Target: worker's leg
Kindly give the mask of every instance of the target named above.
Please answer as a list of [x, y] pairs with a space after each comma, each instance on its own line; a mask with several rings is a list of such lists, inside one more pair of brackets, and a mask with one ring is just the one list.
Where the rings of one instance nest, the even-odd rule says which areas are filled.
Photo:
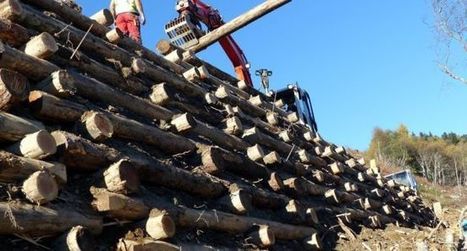
[[131, 14], [130, 15], [127, 24], [127, 25], [129, 36], [132, 39], [136, 42], [140, 44], [141, 44], [141, 40], [140, 25], [139, 17], [135, 15]]
[[123, 13], [116, 16], [115, 22], [116, 28], [118, 28], [123, 34], [128, 35], [128, 25], [127, 27], [128, 19], [128, 15], [127, 13]]

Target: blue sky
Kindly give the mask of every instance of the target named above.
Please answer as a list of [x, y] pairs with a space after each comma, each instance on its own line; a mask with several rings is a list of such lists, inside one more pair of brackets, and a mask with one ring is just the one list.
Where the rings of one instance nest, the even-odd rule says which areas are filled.
[[[439, 46], [431, 29], [432, 14], [428, 0], [388, 0], [384, 1], [364, 0], [349, 1], [327, 0], [294, 0], [286, 6], [235, 33], [234, 37], [241, 46], [252, 66], [252, 70], [266, 67], [274, 72], [271, 81], [272, 88], [277, 89], [296, 81], [311, 94], [320, 132], [323, 137], [334, 143], [362, 150], [367, 149], [374, 128], [394, 129], [403, 122], [412, 131], [440, 134], [444, 131], [467, 134], [467, 86], [450, 80], [437, 67]], [[146, 9], [147, 23], [143, 28], [143, 41], [146, 47], [154, 48], [157, 41], [166, 37], [163, 28], [165, 23], [176, 16], [174, 8], [175, 1], [143, 0]], [[227, 21], [264, 1], [260, 0], [237, 1], [205, 0], [217, 7]], [[226, 71], [232, 72], [231, 64], [219, 46], [215, 45], [199, 55], [203, 58]], [[76, 0], [83, 8], [85, 14], [90, 15], [108, 5], [107, 1]], [[460, 63], [456, 69], [467, 73], [467, 59], [460, 49], [453, 53]], [[255, 83], [260, 84], [255, 76]]]

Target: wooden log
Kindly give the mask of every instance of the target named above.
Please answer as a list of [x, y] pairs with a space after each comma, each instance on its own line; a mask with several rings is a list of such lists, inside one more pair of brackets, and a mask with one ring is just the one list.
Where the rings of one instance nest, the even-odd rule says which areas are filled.
[[40, 90], [52, 95], [59, 97], [66, 98], [72, 96], [76, 93], [76, 88], [74, 85], [74, 81], [72, 77], [68, 73], [66, 70], [60, 70], [55, 72], [54, 72], [48, 77], [35, 85], [35, 89]]
[[113, 126], [115, 136], [121, 138], [145, 143], [156, 147], [164, 152], [171, 154], [192, 151], [196, 148], [195, 144], [188, 139], [178, 135], [169, 132], [163, 131], [154, 126], [149, 125], [117, 115], [109, 113], [105, 113], [106, 117], [110, 120]]
[[105, 38], [106, 36], [107, 41], [111, 42], [109, 43], [117, 44], [123, 39], [125, 35], [117, 28], [114, 28], [106, 33]]
[[105, 26], [110, 26], [114, 23], [114, 19], [112, 13], [107, 9], [102, 9], [89, 18], [95, 21], [99, 24]]
[[228, 195], [224, 197], [219, 200], [219, 204], [227, 208], [229, 212], [231, 212], [235, 214], [239, 214], [241, 215], [246, 214], [253, 209], [252, 202], [252, 197], [249, 193], [244, 190], [240, 189], [240, 190], [233, 191]]
[[318, 234], [312, 234], [312, 235], [308, 237], [303, 240], [303, 246], [305, 249], [306, 250], [322, 250], [323, 246], [319, 237]]
[[240, 135], [243, 131], [243, 126], [239, 117], [233, 116], [235, 117], [228, 118], [226, 121], [226, 126], [224, 130], [227, 133], [233, 135]]
[[306, 213], [305, 209], [302, 204], [297, 201], [298, 200], [290, 200], [286, 206], [285, 209], [286, 216], [290, 221], [298, 224], [304, 221], [305, 219]]
[[252, 178], [265, 178], [269, 176], [269, 171], [265, 167], [254, 162], [244, 156], [227, 151], [217, 147], [204, 147], [204, 148], [200, 146], [202, 153], [201, 152], [203, 167], [203, 171], [209, 173], [213, 175], [218, 175], [227, 170], [236, 174], [243, 177]]
[[354, 158], [351, 158], [349, 159], [345, 162], [348, 167], [349, 165], [349, 167], [357, 170], [361, 172], [365, 172], [367, 169], [367, 168], [359, 164]]
[[22, 140], [8, 147], [7, 150], [15, 154], [25, 157], [35, 159], [42, 159], [48, 156], [55, 154], [57, 149], [55, 141], [51, 134], [44, 130], [38, 130], [40, 131], [30, 134], [26, 135]]
[[199, 39], [199, 43], [190, 49], [194, 52], [198, 52], [206, 48], [216, 42], [223, 37], [232, 33], [265, 15], [274, 10], [291, 1], [289, 0], [270, 0], [261, 4], [254, 8], [231, 21], [223, 25]]
[[68, 231], [63, 234], [55, 241], [53, 245], [53, 249], [59, 251], [77, 251], [92, 250], [96, 245], [95, 239], [88, 229], [82, 226], [75, 226]]
[[116, 150], [104, 145], [99, 145], [80, 137], [70, 133], [62, 131], [55, 131], [51, 133], [57, 144], [57, 151], [60, 157], [60, 161], [65, 164], [70, 168], [81, 171], [94, 171], [106, 166], [123, 158], [123, 156]]
[[[59, 49], [57, 53], [50, 57], [50, 61], [65, 69], [74, 68], [78, 69], [80, 72], [85, 73], [106, 84], [130, 93], [136, 95], [146, 94], [149, 90], [145, 82], [133, 76], [128, 68], [124, 67], [117, 68], [102, 64], [80, 52], [75, 52], [71, 49], [63, 45], [59, 45]], [[75, 54], [74, 58], [70, 59], [74, 52]]]
[[40, 119], [48, 121], [59, 122], [72, 122], [79, 121], [82, 115], [87, 109], [85, 106], [69, 101], [62, 99], [56, 97], [45, 92], [39, 91], [31, 91], [29, 95], [29, 106], [34, 116]]
[[0, 140], [9, 141], [17, 141], [22, 139], [25, 135], [37, 132], [38, 131], [44, 129], [44, 127], [42, 123], [35, 121], [26, 119], [4, 112], [0, 112]]
[[313, 208], [307, 208], [305, 213], [306, 215], [306, 219], [308, 223], [312, 224], [316, 224], [316, 225], [320, 224], [320, 223], [316, 210]]
[[235, 150], [240, 150], [244, 151], [250, 146], [240, 139], [232, 135], [229, 135], [224, 132], [223, 131], [198, 121], [188, 114], [186, 113], [174, 118], [171, 123], [177, 130], [179, 132], [191, 131], [210, 140], [214, 143], [225, 148]]
[[110, 192], [105, 189], [100, 188], [91, 187], [90, 192], [94, 198], [92, 204], [97, 211], [105, 213], [110, 216], [116, 218], [120, 220], [140, 220], [146, 218], [149, 214], [150, 210], [142, 201], [135, 199], [130, 198], [124, 195], [119, 194]]
[[254, 206], [260, 208], [277, 209], [284, 208], [290, 200], [287, 196], [280, 194], [267, 191], [260, 188], [243, 185], [238, 184], [234, 183], [230, 185], [229, 190], [231, 192], [237, 191], [241, 189], [247, 191], [252, 197], [252, 202]]
[[263, 133], [258, 129], [258, 128], [254, 127], [244, 131], [242, 138], [252, 144], [260, 144], [268, 147], [282, 154], [287, 155], [291, 152], [292, 148], [292, 146], [286, 143], [279, 140], [275, 139], [270, 136]]
[[46, 170], [50, 173], [56, 177], [58, 184], [65, 184], [67, 181], [67, 172], [66, 168], [63, 164], [57, 163], [51, 163], [33, 159], [21, 157], [5, 151], [0, 151], [0, 181], [10, 183], [10, 182], [21, 181], [29, 177], [29, 176], [37, 171]]
[[248, 242], [252, 243], [253, 244], [262, 248], [267, 248], [273, 246], [275, 243], [275, 237], [269, 226], [266, 225], [256, 226], [255, 228], [248, 236]]
[[311, 164], [313, 165], [322, 167], [327, 165], [326, 161], [318, 157], [313, 155], [306, 151], [307, 150], [302, 149], [297, 152], [299, 157], [300, 161], [305, 164]]
[[144, 182], [155, 184], [182, 191], [205, 198], [216, 198], [224, 194], [227, 190], [221, 182], [203, 173], [194, 173], [168, 165], [156, 159], [149, 159], [141, 163], [136, 163], [138, 167], [140, 179]]
[[9, 20], [5, 19], [0, 19], [0, 39], [5, 43], [13, 47], [19, 47], [23, 45], [29, 41], [29, 37], [30, 37], [27, 30], [23, 27], [14, 23]]
[[0, 71], [0, 110], [6, 111], [21, 102], [26, 100], [28, 95], [29, 89], [29, 83], [26, 77], [14, 71], [2, 68]]
[[[212, 109], [206, 106], [203, 107], [198, 104], [200, 103], [204, 104], [207, 101], [199, 97], [195, 98], [191, 98], [175, 90], [169, 85], [165, 83], [161, 83], [152, 87], [152, 93], [150, 94], [150, 98], [152, 102], [158, 105], [166, 107], [173, 110], [178, 110], [189, 113], [201, 120], [206, 122], [212, 125], [216, 125], [222, 122], [224, 118], [219, 112]], [[206, 95], [209, 96], [207, 92]]]
[[284, 188], [284, 184], [280, 176], [275, 172], [272, 172], [268, 181], [268, 184], [271, 189], [276, 192], [282, 191]]
[[106, 115], [102, 113], [94, 111], [88, 111], [82, 114], [81, 121], [81, 126], [87, 137], [93, 141], [99, 142], [103, 141], [112, 137], [114, 130], [112, 122], [108, 119]]
[[138, 174], [136, 168], [129, 160], [123, 159], [113, 164], [103, 173], [106, 186], [109, 191], [118, 193], [127, 194], [135, 193], [139, 191], [140, 182]]
[[57, 44], [54, 38], [49, 33], [45, 32], [42, 33], [32, 38], [31, 39], [25, 46], [24, 49], [25, 54], [35, 57], [43, 59], [47, 59], [48, 58], [56, 52], [57, 52], [58, 48]]
[[171, 217], [164, 211], [159, 211], [158, 209], [154, 209], [150, 211], [148, 220], [146, 222], [145, 228], [147, 233], [154, 239], [157, 240], [165, 239], [173, 237], [175, 235], [176, 229], [175, 224]]
[[164, 108], [154, 104], [149, 101], [133, 95], [117, 90], [98, 81], [73, 72], [69, 74], [72, 76], [79, 95], [83, 96], [92, 100], [96, 100], [127, 109], [129, 111], [142, 116], [153, 119], [166, 120], [170, 120], [173, 115], [172, 112]]
[[31, 236], [36, 236], [53, 235], [61, 233], [68, 230], [74, 226], [81, 225], [87, 228], [94, 234], [99, 234], [102, 230], [102, 222], [101, 218], [82, 215], [73, 209], [67, 208], [57, 208], [38, 206], [17, 202], [0, 202], [0, 214], [7, 216], [7, 219], [0, 221], [0, 234], [27, 234]]
[[257, 144], [253, 146], [248, 148], [247, 151], [247, 156], [253, 161], [257, 162], [263, 159], [264, 157], [264, 152], [262, 148]]
[[55, 71], [60, 70], [57, 66], [52, 64], [45, 60], [28, 55], [7, 45], [0, 41], [0, 52], [1, 56], [0, 61], [0, 67], [8, 68], [8, 69], [19, 72], [30, 79], [37, 81], [45, 78]]
[[159, 209], [166, 210], [168, 211], [178, 225], [188, 227], [206, 228], [233, 233], [244, 233], [256, 225], [268, 225], [277, 239], [288, 240], [294, 240], [304, 238], [316, 233], [316, 230], [312, 228], [294, 225], [290, 225], [256, 218], [233, 215], [219, 211], [213, 212], [197, 210], [183, 207], [177, 207], [165, 205], [161, 205]]
[[246, 100], [231, 94], [230, 93], [228, 89], [225, 85], [219, 86], [215, 93], [215, 96], [222, 101], [231, 105], [238, 106], [243, 110], [249, 114], [254, 117], [263, 117], [266, 115], [266, 111], [252, 104]]
[[289, 191], [298, 195], [304, 195], [307, 191], [305, 187], [304, 187], [301, 179], [299, 178], [290, 178], [283, 181], [285, 188]]
[[153, 240], [152, 238], [145, 238], [138, 240], [120, 239], [118, 244], [117, 247], [117, 251], [180, 251], [181, 247], [171, 244], [166, 242]]
[[28, 200], [38, 205], [45, 204], [54, 200], [58, 197], [58, 186], [54, 178], [50, 175], [48, 171], [38, 171], [34, 173], [28, 178], [24, 182], [22, 188], [23, 192]]
[[281, 164], [283, 162], [280, 155], [277, 152], [273, 151], [263, 157], [263, 162], [267, 165], [272, 166]]

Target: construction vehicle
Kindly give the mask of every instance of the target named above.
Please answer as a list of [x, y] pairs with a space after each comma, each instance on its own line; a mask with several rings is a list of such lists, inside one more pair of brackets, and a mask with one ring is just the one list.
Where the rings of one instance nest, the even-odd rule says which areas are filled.
[[394, 180], [396, 182], [399, 184], [404, 185], [410, 188], [414, 191], [417, 192], [418, 190], [418, 186], [414, 176], [411, 172], [411, 171], [407, 169], [405, 170], [390, 174], [391, 175], [386, 175], [385, 178]]
[[[192, 47], [198, 44], [199, 39], [208, 32], [216, 29], [225, 24], [218, 10], [206, 4], [199, 0], [178, 0], [176, 4], [176, 10], [180, 15], [165, 26], [165, 31], [169, 37], [171, 43], [183, 49], [188, 50]], [[304, 90], [299, 88], [298, 84], [288, 85], [288, 87], [275, 92], [269, 90], [269, 77], [273, 73], [264, 69], [256, 71], [257, 76], [260, 76], [266, 96], [273, 97], [278, 100], [282, 99], [287, 112], [296, 112], [300, 118], [299, 122], [308, 126], [314, 133], [318, 130], [309, 94]], [[253, 88], [253, 82], [249, 71], [250, 65], [245, 55], [240, 47], [230, 34], [219, 39], [219, 43], [233, 64], [237, 78], [244, 81], [249, 88]], [[207, 31], [203, 30], [202, 23], [207, 27]]]

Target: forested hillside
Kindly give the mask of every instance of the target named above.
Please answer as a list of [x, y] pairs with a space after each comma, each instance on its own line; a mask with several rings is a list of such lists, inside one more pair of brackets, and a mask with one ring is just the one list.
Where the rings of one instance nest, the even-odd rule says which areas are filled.
[[433, 183], [441, 185], [460, 185], [467, 184], [467, 134], [462, 135], [458, 135], [454, 133], [444, 133], [440, 136], [423, 133], [415, 134], [410, 132], [406, 126], [400, 125], [398, 129], [394, 131], [377, 128], [374, 131], [372, 141], [366, 154], [368, 158], [376, 158], [381, 166], [409, 168], [416, 173], [426, 178]]

